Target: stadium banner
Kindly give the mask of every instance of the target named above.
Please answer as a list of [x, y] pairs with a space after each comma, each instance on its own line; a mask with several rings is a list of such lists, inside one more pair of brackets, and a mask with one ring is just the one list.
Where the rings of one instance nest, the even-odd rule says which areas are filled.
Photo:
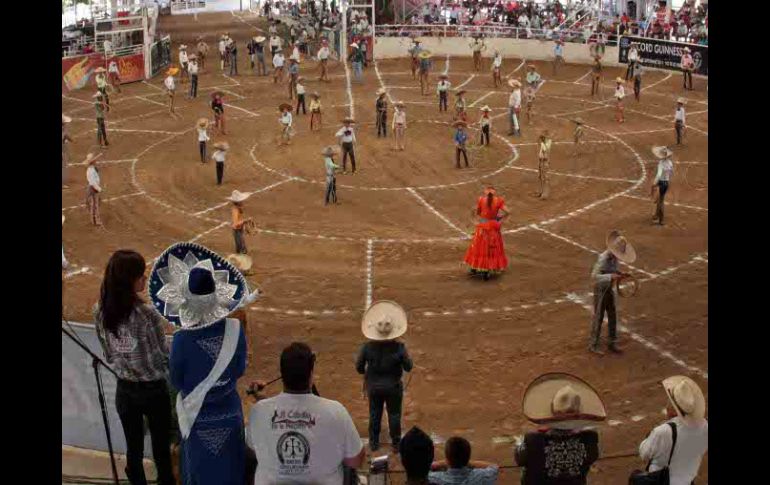
[[154, 43], [151, 47], [151, 51], [150, 55], [151, 59], [151, 76], [153, 77], [159, 73], [162, 69], [171, 64], [171, 43], [170, 36], [166, 36]]
[[144, 54], [140, 53], [131, 55], [114, 57], [113, 59], [116, 60], [118, 66], [121, 82], [123, 84], [140, 81], [144, 80]]
[[695, 64], [695, 74], [708, 76], [708, 46], [655, 39], [630, 36], [622, 36], [620, 41], [618, 62], [628, 64], [628, 53], [631, 43], [637, 43], [639, 56], [642, 65], [650, 67], [677, 71], [681, 71], [680, 64], [684, 47], [689, 47]]
[[99, 67], [104, 67], [104, 59], [102, 54], [89, 54], [81, 56], [62, 58], [62, 92], [68, 92], [83, 88], [88, 84], [91, 79], [94, 70]]
[[[90, 450], [108, 451], [106, 436], [99, 401], [91, 357], [66, 335], [62, 334], [62, 422], [62, 444]], [[115, 406], [116, 378], [108, 371], [100, 367], [100, 371], [106, 402], [108, 419], [114, 452], [122, 454], [126, 454], [126, 444], [122, 426]], [[93, 325], [71, 323], [66, 328], [94, 353], [104, 359], [104, 355]], [[144, 453], [146, 458], [151, 458], [151, 442], [148, 432], [145, 437]]]

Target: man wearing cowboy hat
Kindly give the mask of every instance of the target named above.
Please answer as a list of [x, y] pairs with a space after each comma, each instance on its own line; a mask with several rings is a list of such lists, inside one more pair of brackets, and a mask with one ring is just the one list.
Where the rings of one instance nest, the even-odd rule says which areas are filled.
[[253, 220], [250, 218], [244, 218], [243, 203], [251, 194], [241, 192], [237, 190], [233, 190], [232, 195], [226, 199], [232, 203], [231, 216], [232, 214], [232, 224], [235, 246], [235, 253], [240, 254], [247, 254], [248, 252], [243, 236], [244, 232], [244, 225]]
[[573, 155], [577, 155], [584, 136], [584, 127], [583, 129], [584, 122], [580, 116], [572, 120], [576, 125], [573, 133], [574, 143], [574, 148]]
[[197, 55], [199, 67], [201, 71], [204, 69], [205, 64], [205, 60], [209, 50], [209, 46], [203, 39], [203, 37], [198, 37], [197, 50]]
[[654, 472], [668, 467], [670, 485], [691, 485], [697, 475], [702, 459], [708, 448], [708, 423], [705, 417], [706, 402], [703, 394], [696, 382], [685, 376], [672, 376], [662, 381], [662, 385], [667, 397], [666, 413], [669, 420], [653, 429], [639, 446], [639, 454], [642, 460], [649, 462], [647, 472]]
[[460, 89], [455, 92], [456, 100], [454, 106], [455, 111], [455, 115], [454, 120], [467, 121], [466, 105], [466, 101], [464, 95], [467, 91], [463, 89]]
[[380, 88], [376, 93], [377, 94], [376, 105], [376, 119], [377, 135], [378, 139], [381, 135], [387, 139], [387, 115], [388, 105], [386, 97], [386, 91], [384, 88]]
[[187, 47], [184, 43], [179, 46], [179, 63], [181, 67], [180, 84], [184, 83], [184, 82], [188, 75], [188, 64], [189, 60], [187, 52]]
[[627, 81], [634, 77], [634, 72], [637, 66], [638, 58], [638, 54], [637, 43], [631, 43], [628, 53], [628, 65], [627, 70], [625, 76], [625, 80]]
[[540, 189], [538, 196], [540, 199], [545, 200], [549, 197], [550, 190], [549, 177], [549, 161], [552, 142], [548, 129], [541, 134], [538, 144], [538, 162]]
[[659, 159], [655, 178], [652, 185], [653, 190], [657, 187], [658, 194], [656, 202], [656, 211], [652, 221], [660, 225], [664, 224], [664, 198], [669, 188], [669, 185], [674, 168], [673, 163], [670, 158], [674, 153], [665, 146], [657, 146], [652, 149], [653, 154]]
[[109, 106], [109, 97], [107, 91], [107, 79], [105, 74], [107, 71], [103, 67], [99, 67], [95, 69], [95, 82], [98, 92], [101, 93], [105, 100], [107, 106]]
[[359, 83], [363, 82], [362, 76], [362, 72], [364, 59], [363, 54], [357, 43], [351, 43], [349, 47], [353, 49], [349, 56], [348, 60], [351, 61], [353, 68], [355, 81]]
[[224, 71], [227, 61], [227, 39], [225, 35], [222, 35], [218, 43], [218, 48], [220, 55], [220, 70]]
[[289, 77], [288, 85], [289, 95], [290, 100], [296, 98], [296, 88], [297, 80], [299, 76], [299, 59], [292, 57], [289, 60], [290, 64], [288, 69]]
[[166, 89], [169, 100], [169, 112], [173, 117], [175, 113], [174, 107], [175, 89], [175, 81], [174, 76], [178, 73], [179, 69], [175, 67], [171, 67], [166, 71], [167, 76], [164, 80], [164, 85]]
[[98, 92], [93, 95], [94, 99], [94, 106], [96, 115], [97, 127], [97, 143], [103, 148], [109, 146], [109, 143], [107, 139], [105, 120], [105, 112], [110, 112], [110, 106], [104, 102], [104, 95], [100, 92]]
[[460, 161], [461, 154], [464, 158], [466, 169], [469, 165], [466, 144], [468, 137], [467, 133], [465, 130], [467, 123], [462, 120], [455, 121], [453, 126], [457, 129], [453, 139], [456, 148], [455, 152], [456, 168], [461, 168]]
[[389, 430], [393, 449], [397, 452], [401, 434], [401, 413], [403, 396], [402, 371], [411, 372], [413, 364], [404, 343], [395, 340], [407, 331], [407, 315], [401, 306], [392, 301], [381, 301], [373, 304], [366, 312], [362, 320], [362, 332], [369, 341], [362, 345], [356, 363], [356, 369], [359, 374], [365, 375], [364, 387], [369, 399], [369, 444], [372, 451], [379, 449], [379, 440], [383, 406], [387, 406]]
[[335, 154], [335, 148], [332, 146], [328, 146], [321, 152], [324, 158], [326, 181], [325, 199], [324, 206], [329, 204], [330, 200], [337, 205], [336, 182], [336, 173], [341, 167], [335, 163], [332, 158]]
[[482, 51], [486, 49], [486, 46], [482, 37], [480, 36], [474, 36], [474, 41], [469, 45], [472, 50], [474, 67], [474, 70], [478, 71], [482, 71], [482, 57], [481, 55]]
[[427, 92], [429, 80], [428, 79], [430, 68], [432, 64], [431, 58], [431, 54], [428, 50], [424, 50], [419, 53], [418, 57], [420, 61], [419, 66], [419, 74], [421, 90], [421, 94], [424, 96], [430, 94]]
[[267, 39], [263, 36], [257, 36], [253, 38], [253, 44], [252, 44], [255, 56], [257, 61], [252, 63], [252, 70], [256, 64], [257, 70], [257, 75], [266, 76], [268, 75], [264, 58], [264, 48], [265, 50], [264, 41]]
[[355, 122], [352, 118], [346, 117], [343, 121], [344, 125], [341, 129], [337, 131], [335, 135], [342, 148], [343, 156], [342, 165], [343, 169], [343, 173], [347, 174], [346, 165], [348, 156], [350, 156], [352, 169], [352, 173], [355, 174], [356, 170], [356, 166], [354, 146], [356, 139], [353, 127], [350, 125]]
[[508, 83], [512, 90], [508, 100], [509, 118], [509, 130], [508, 135], [521, 135], [520, 130], [519, 116], [520, 114], [522, 98], [521, 93], [521, 82], [515, 79], [509, 79]]
[[228, 49], [230, 62], [230, 71], [229, 76], [238, 76], [237, 59], [237, 45], [234, 39], [229, 39], [228, 45]]
[[189, 98], [193, 99], [197, 97], [198, 87], [198, 76], [199, 70], [197, 58], [195, 54], [189, 55], [188, 69], [190, 76], [191, 81], [190, 86]]
[[282, 39], [279, 37], [274, 33], [272, 35], [271, 33], [270, 42], [269, 40], [271, 51], [271, 55], [274, 57], [278, 51], [280, 51], [282, 47]]
[[321, 73], [320, 71], [319, 81], [329, 81], [328, 76], [327, 69], [327, 65], [330, 52], [328, 45], [328, 39], [324, 37], [321, 42], [321, 47], [318, 51], [317, 56], [319, 60]]
[[439, 75], [439, 81], [437, 85], [437, 94], [439, 97], [439, 111], [447, 112], [448, 96], [448, 91], [451, 87], [451, 84], [448, 80], [448, 75], [444, 73]]
[[599, 343], [601, 332], [601, 328], [606, 312], [608, 320], [608, 349], [614, 353], [622, 353], [616, 344], [617, 336], [616, 328], [617, 322], [615, 288], [617, 283], [628, 275], [619, 271], [619, 262], [631, 264], [636, 260], [636, 253], [633, 247], [619, 231], [613, 229], [606, 238], [607, 249], [599, 255], [591, 271], [591, 278], [594, 282], [593, 291], [593, 314], [590, 333], [589, 350], [595, 354], [603, 355], [599, 348]]
[[101, 183], [98, 169], [96, 165], [97, 160], [102, 156], [102, 153], [96, 154], [88, 153], [85, 162], [87, 165], [86, 176], [87, 182], [86, 207], [89, 211], [91, 217], [91, 221], [93, 225], [101, 227], [102, 223], [100, 215], [100, 194], [102, 191]]
[[402, 152], [405, 148], [405, 140], [406, 118], [405, 104], [401, 101], [399, 101], [394, 104], [394, 114], [392, 128], [396, 143], [396, 148]]
[[320, 94], [317, 92], [313, 92], [311, 95], [312, 99], [310, 103], [310, 109], [311, 113], [310, 120], [310, 130], [313, 131], [320, 130], [322, 126], [322, 106], [320, 100]]
[[418, 56], [422, 49], [420, 40], [416, 38], [412, 38], [412, 45], [408, 51], [411, 57], [411, 69], [413, 80], [416, 79], [416, 76], [419, 65], [419, 60]]
[[209, 120], [206, 118], [200, 118], [196, 124], [196, 128], [198, 137], [199, 149], [201, 163], [205, 163], [206, 159], [207, 151], [207, 143], [210, 139], [208, 131], [209, 124]]
[[211, 158], [215, 161], [216, 169], [216, 175], [217, 185], [221, 185], [223, 177], [224, 171], [224, 165], [226, 157], [226, 153], [229, 148], [229, 144], [226, 142], [218, 142], [213, 145], [215, 150]]
[[[480, 144], [483, 145], [489, 146], [490, 141], [491, 119], [489, 114], [492, 110], [488, 105], [484, 105], [480, 110], [482, 114], [480, 119], [479, 124], [481, 128], [481, 133]], [[486, 143], [483, 142], [486, 138]]]
[[536, 65], [530, 64], [528, 67], [528, 72], [526, 76], [526, 82], [530, 90], [537, 91], [542, 83], [544, 82], [539, 74], [536, 69]]
[[285, 59], [282, 51], [277, 50], [273, 57], [273, 61], [274, 72], [273, 76], [274, 80], [274, 83], [278, 83], [279, 81], [283, 81]]
[[118, 93], [122, 93], [121, 92], [120, 84], [121, 86], [120, 72], [116, 60], [113, 58], [108, 65], [108, 77], [111, 85]]
[[625, 96], [624, 81], [622, 77], [616, 77], [616, 87], [615, 91], [614, 96], [616, 100], [616, 121], [620, 123], [624, 123], [624, 111], [623, 100]]
[[556, 75], [560, 66], [564, 64], [563, 49], [564, 51], [564, 41], [561, 39], [557, 39], [555, 42], [554, 51], [553, 74]]
[[682, 145], [682, 140], [686, 126], [686, 115], [684, 105], [686, 101], [684, 98], [680, 97], [677, 100], [677, 106], [675, 112], [675, 123], [676, 141], [677, 145]]
[[683, 88], [686, 90], [693, 90], [692, 83], [692, 74], [695, 67], [693, 58], [690, 52], [689, 46], [683, 49], [683, 54], [681, 57], [680, 66], [683, 73]]
[[605, 407], [598, 393], [588, 383], [573, 375], [562, 373], [549, 373], [537, 377], [526, 389], [522, 404], [523, 415], [530, 421], [541, 427], [536, 431], [527, 433], [523, 438], [517, 437], [514, 452], [515, 463], [523, 467], [521, 485], [539, 485], [547, 483], [559, 483], [585, 485], [587, 476], [599, 455], [599, 435], [591, 426], [603, 422], [607, 416]]
[[594, 63], [592, 66], [592, 79], [591, 96], [600, 95], [602, 71], [601, 56], [596, 55], [594, 59]]

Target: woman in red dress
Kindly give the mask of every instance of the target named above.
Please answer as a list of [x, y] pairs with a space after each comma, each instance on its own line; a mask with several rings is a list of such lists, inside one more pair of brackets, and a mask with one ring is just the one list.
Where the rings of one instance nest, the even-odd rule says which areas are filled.
[[481, 274], [486, 281], [492, 272], [500, 272], [507, 268], [508, 261], [504, 251], [504, 245], [500, 229], [501, 225], [500, 221], [508, 216], [504, 199], [496, 195], [494, 187], [488, 187], [478, 200], [475, 213], [479, 219], [472, 242], [465, 255], [464, 261], [470, 268], [470, 274]]

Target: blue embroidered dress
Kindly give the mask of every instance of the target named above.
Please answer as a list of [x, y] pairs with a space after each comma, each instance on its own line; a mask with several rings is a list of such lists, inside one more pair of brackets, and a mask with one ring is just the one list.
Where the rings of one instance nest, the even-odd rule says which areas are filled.
[[[241, 327], [237, 346], [234, 356], [220, 378], [207, 394], [188, 438], [182, 441], [180, 465], [183, 485], [243, 485], [245, 468], [245, 443], [242, 404], [236, 389], [237, 380], [244, 374], [246, 365], [247, 343]], [[225, 319], [199, 329], [194, 328], [176, 332], [173, 339], [169, 364], [171, 384], [186, 397], [207, 376], [213, 367], [221, 349], [225, 331]]]

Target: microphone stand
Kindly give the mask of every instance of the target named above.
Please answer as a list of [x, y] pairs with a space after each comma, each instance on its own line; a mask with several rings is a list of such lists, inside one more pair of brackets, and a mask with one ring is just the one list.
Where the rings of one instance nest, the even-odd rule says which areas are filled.
[[74, 342], [92, 358], [92, 366], [94, 371], [98, 395], [108, 447], [114, 484], [119, 485], [119, 481], [113, 449], [109, 424], [108, 421], [106, 403], [101, 377], [99, 369], [100, 364], [117, 378], [117, 374], [98, 356], [94, 353], [73, 334], [62, 326], [62, 333]]

